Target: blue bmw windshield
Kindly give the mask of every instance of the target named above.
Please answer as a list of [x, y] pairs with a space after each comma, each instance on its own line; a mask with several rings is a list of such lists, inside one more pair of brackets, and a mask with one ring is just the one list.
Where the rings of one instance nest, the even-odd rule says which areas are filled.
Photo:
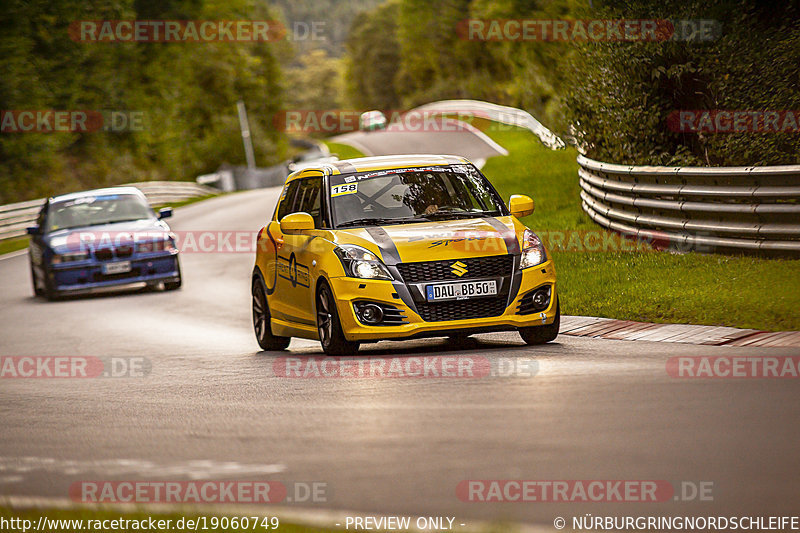
[[92, 196], [52, 203], [49, 207], [47, 217], [47, 226], [49, 231], [116, 223], [121, 222], [152, 218], [154, 215], [148, 204], [138, 196], [127, 194], [118, 195]]

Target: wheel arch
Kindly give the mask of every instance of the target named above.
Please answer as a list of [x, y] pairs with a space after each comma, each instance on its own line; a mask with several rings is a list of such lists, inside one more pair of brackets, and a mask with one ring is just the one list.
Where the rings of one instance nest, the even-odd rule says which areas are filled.
[[258, 266], [259, 265], [255, 265], [251, 277], [251, 295], [252, 293], [254, 283], [260, 283], [265, 290], [266, 295], [266, 285], [263, 276], [263, 274]]

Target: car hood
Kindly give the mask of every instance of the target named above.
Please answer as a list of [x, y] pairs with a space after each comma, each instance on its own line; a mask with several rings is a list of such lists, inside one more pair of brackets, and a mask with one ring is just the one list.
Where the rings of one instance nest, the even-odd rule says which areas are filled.
[[154, 219], [140, 219], [140, 220], [59, 230], [51, 232], [47, 235], [46, 240], [51, 249], [57, 252], [74, 250], [84, 246], [92, 247], [97, 244], [113, 245], [121, 240], [126, 241], [135, 238], [140, 241], [151, 240], [163, 233], [171, 231], [169, 227], [164, 221]]
[[384, 261], [389, 263], [460, 259], [473, 257], [519, 253], [520, 240], [519, 236], [525, 227], [509, 215], [508, 217], [494, 217], [393, 225], [342, 230], [337, 231], [337, 244], [357, 244], [380, 254]]

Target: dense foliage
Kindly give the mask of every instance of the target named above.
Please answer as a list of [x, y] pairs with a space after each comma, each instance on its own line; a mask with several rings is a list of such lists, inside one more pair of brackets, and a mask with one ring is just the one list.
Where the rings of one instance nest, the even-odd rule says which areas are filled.
[[800, 10], [792, 3], [733, 0], [708, 0], [688, 2], [681, 0], [638, 0], [634, 2], [617, 2], [597, 12], [601, 18], [628, 18], [713, 19], [722, 24], [722, 36], [707, 42], [653, 42], [586, 44], [580, 47], [580, 53], [571, 55], [570, 82], [564, 108], [590, 155], [601, 160], [635, 164], [688, 165], [741, 165], [796, 164], [800, 162], [800, 132], [677, 133], [668, 126], [669, 115], [677, 110], [800, 111]]
[[391, 0], [386, 4], [355, 19], [347, 43], [347, 87], [351, 102], [360, 108], [394, 109], [407, 108], [436, 100], [452, 98], [474, 98], [526, 108], [552, 125], [561, 118], [559, 100], [561, 72], [558, 65], [568, 48], [564, 43], [468, 40], [459, 29], [468, 19], [553, 18], [564, 17], [570, 11], [569, 0], [538, 2], [530, 0]]
[[219, 2], [200, 0], [96, 0], [88, 3], [81, 0], [6, 0], [0, 13], [0, 110], [118, 110], [142, 112], [144, 118], [142, 131], [73, 133], [0, 133], [0, 203], [97, 186], [150, 179], [192, 179], [202, 172], [213, 171], [221, 162], [244, 163], [244, 158], [235, 103], [242, 98], [247, 105], [258, 165], [267, 165], [282, 157], [281, 138], [271, 125], [272, 116], [280, 105], [279, 70], [274, 54], [275, 43], [190, 43], [88, 43], [71, 41], [68, 31], [70, 22], [78, 20], [234, 20], [243, 19], [264, 20], [273, 18], [264, 5], [242, 0]]
[[[290, 38], [298, 52], [304, 53], [311, 49], [318, 49], [325, 50], [330, 56], [337, 57], [341, 55], [351, 22], [357, 14], [374, 8], [386, 0], [268, 0], [269, 4], [277, 9], [287, 29], [296, 35]], [[309, 30], [315, 24], [318, 31], [318, 38], [312, 38]]]
[[[675, 132], [669, 126], [670, 116], [680, 110], [800, 111], [800, 82], [797, 67], [800, 62], [800, 12], [796, 2], [760, 2], [753, 0], [599, 0], [584, 2], [565, 0], [390, 0], [390, 3], [356, 19], [347, 44], [347, 83], [352, 104], [364, 108], [406, 108], [433, 100], [449, 98], [476, 98], [527, 109], [552, 129], [574, 140], [589, 156], [608, 161], [633, 164], [752, 165], [797, 163], [800, 159], [800, 132], [760, 133], [749, 131], [731, 133]], [[467, 40], [458, 31], [458, 24], [468, 19], [602, 19], [715, 20], [722, 33], [707, 41], [605, 42], [557, 42], [500, 40], [496, 41]]]

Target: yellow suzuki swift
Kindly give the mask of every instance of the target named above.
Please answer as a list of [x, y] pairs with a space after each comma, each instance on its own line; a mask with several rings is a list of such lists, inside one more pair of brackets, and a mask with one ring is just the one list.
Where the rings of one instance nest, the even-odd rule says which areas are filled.
[[285, 350], [293, 336], [320, 341], [327, 355], [355, 354], [362, 342], [447, 336], [461, 339], [476, 333], [517, 329], [525, 343], [536, 344], [552, 341], [558, 334], [560, 319], [554, 266], [539, 238], [518, 220], [534, 211], [533, 200], [526, 196], [512, 195], [508, 207], [482, 173], [466, 159], [453, 156], [414, 155], [375, 157], [345, 160], [302, 169], [288, 177], [271, 221], [259, 232], [256, 260], [252, 278], [252, 312], [257, 341], [264, 350]]

